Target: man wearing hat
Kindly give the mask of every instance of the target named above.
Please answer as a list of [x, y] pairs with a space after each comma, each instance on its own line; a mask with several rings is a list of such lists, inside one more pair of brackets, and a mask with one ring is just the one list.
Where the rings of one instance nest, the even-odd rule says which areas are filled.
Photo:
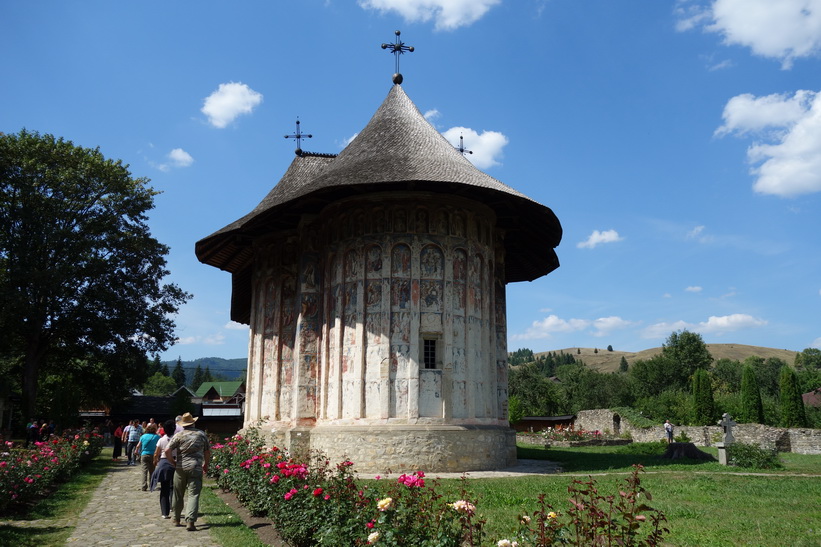
[[[180, 527], [184, 501], [185, 497], [185, 519], [188, 531], [196, 531], [195, 523], [197, 519], [199, 503], [199, 497], [202, 487], [203, 474], [207, 472], [211, 457], [210, 444], [207, 436], [204, 432], [193, 427], [198, 418], [193, 417], [190, 413], [184, 413], [178, 423], [183, 427], [183, 431], [174, 435], [165, 450], [165, 456], [171, 465], [175, 466], [174, 485], [174, 524]], [[173, 451], [177, 449], [177, 459], [175, 460]]]

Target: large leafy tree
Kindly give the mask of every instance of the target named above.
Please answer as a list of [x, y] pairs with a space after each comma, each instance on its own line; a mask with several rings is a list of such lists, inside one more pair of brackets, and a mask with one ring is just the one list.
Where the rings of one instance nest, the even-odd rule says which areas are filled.
[[[0, 136], [0, 298], [0, 352], [14, 361], [21, 378], [26, 413], [34, 414], [41, 375], [60, 370], [65, 362], [84, 362], [114, 370], [120, 385], [140, 385], [145, 379], [147, 354], [165, 350], [174, 339], [174, 324], [171, 317], [190, 296], [173, 284], [165, 284], [167, 247], [152, 237], [147, 224], [147, 212], [153, 208], [156, 192], [147, 185], [148, 179], [132, 178], [125, 164], [105, 158], [98, 149], [82, 148], [62, 139], [23, 130], [18, 134]], [[121, 362], [139, 362], [142, 366], [118, 368]], [[82, 390], [88, 382], [70, 386]]]
[[713, 360], [709, 351], [700, 334], [684, 330], [671, 333], [663, 345], [661, 355], [669, 361], [670, 367], [668, 373], [671, 387], [686, 388], [696, 370], [708, 370]]

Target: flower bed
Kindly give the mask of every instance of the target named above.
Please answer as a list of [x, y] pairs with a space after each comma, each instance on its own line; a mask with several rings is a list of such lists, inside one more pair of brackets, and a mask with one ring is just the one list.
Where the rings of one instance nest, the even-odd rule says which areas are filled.
[[0, 514], [7, 513], [47, 494], [56, 483], [67, 481], [78, 470], [81, 465], [97, 456], [103, 448], [103, 437], [97, 434], [85, 431], [79, 431], [34, 444], [34, 448], [17, 447], [13, 442], [5, 442], [0, 453]]
[[[282, 538], [292, 547], [355, 545], [454, 547], [489, 545], [485, 540], [482, 520], [472, 497], [463, 484], [459, 499], [449, 500], [437, 493], [438, 483], [419, 471], [391, 480], [377, 478], [375, 482], [359, 483], [353, 471], [353, 462], [347, 461], [332, 466], [322, 455], [315, 455], [308, 461], [300, 460], [275, 447], [265, 447], [255, 429], [245, 435], [238, 435], [212, 446], [212, 459], [209, 474], [224, 491], [232, 491], [253, 514], [270, 518]], [[665, 515], [637, 501], [645, 492], [640, 486], [638, 466], [619, 496], [599, 496], [592, 479], [588, 482], [575, 481], [571, 487], [571, 507], [561, 514], [539, 499], [539, 510], [530, 515], [522, 515], [516, 538], [493, 541], [489, 544], [503, 546], [568, 544], [575, 545], [606, 544], [601, 538], [611, 538], [615, 545], [657, 545], [666, 530], [661, 527]], [[651, 525], [651, 531], [640, 531], [639, 527], [644, 521]]]

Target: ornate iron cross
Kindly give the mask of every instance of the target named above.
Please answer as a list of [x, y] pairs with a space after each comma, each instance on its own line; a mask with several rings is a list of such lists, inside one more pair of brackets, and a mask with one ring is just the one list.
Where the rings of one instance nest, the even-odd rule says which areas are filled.
[[287, 139], [292, 138], [296, 140], [297, 146], [295, 153], [298, 157], [302, 154], [301, 143], [302, 138], [312, 138], [312, 134], [305, 134], [301, 133], [300, 122], [297, 117], [296, 124], [296, 132], [292, 135], [286, 135], [283, 137]]
[[465, 148], [463, 142], [463, 137], [464, 136], [460, 135], [460, 146], [456, 147], [459, 152], [464, 156], [466, 154], [473, 154], [473, 152]]
[[388, 50], [395, 56], [395, 73], [393, 76], [393, 83], [398, 85], [402, 83], [403, 79], [402, 75], [399, 72], [399, 57], [406, 52], [414, 52], [414, 46], [406, 46], [400, 39], [401, 32], [397, 29], [395, 32], [395, 43], [391, 44], [385, 43], [381, 44], [381, 48]]

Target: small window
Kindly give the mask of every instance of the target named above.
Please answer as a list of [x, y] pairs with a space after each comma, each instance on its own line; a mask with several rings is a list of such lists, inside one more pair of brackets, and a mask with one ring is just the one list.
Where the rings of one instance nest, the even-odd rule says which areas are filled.
[[423, 352], [422, 361], [425, 369], [437, 369], [437, 339], [423, 339]]

